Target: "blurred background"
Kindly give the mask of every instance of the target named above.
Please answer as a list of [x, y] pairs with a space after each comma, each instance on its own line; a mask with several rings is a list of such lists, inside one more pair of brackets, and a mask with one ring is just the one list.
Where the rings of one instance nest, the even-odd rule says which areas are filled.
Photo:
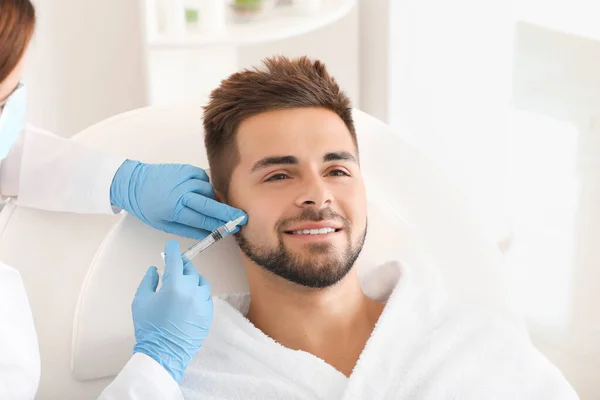
[[24, 79], [29, 87], [29, 121], [66, 138], [96, 122], [122, 112], [150, 105], [184, 102], [201, 105], [218, 82], [236, 70], [258, 64], [261, 59], [278, 53], [290, 56], [306, 55], [323, 60], [357, 107], [381, 119], [432, 159], [466, 194], [479, 218], [483, 230], [503, 250], [506, 272], [514, 282], [514, 295], [521, 303], [534, 343], [560, 368], [583, 399], [600, 399], [600, 313], [595, 305], [600, 303], [600, 183], [600, 6], [595, 0], [451, 0], [196, 0], [37, 0], [38, 25]]

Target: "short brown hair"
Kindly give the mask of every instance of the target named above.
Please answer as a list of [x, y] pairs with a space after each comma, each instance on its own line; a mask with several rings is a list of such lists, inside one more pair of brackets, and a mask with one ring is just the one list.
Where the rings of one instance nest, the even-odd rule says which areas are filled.
[[26, 50], [34, 31], [35, 23], [35, 11], [32, 3], [28, 0], [0, 0], [0, 82], [4, 81], [16, 67], [23, 56]]
[[264, 68], [256, 68], [239, 72], [222, 81], [220, 86], [211, 93], [209, 103], [204, 109], [205, 146], [211, 171], [212, 184], [216, 190], [227, 198], [230, 180], [233, 170], [239, 161], [239, 154], [236, 144], [236, 132], [242, 121], [252, 116], [269, 111], [294, 108], [320, 107], [328, 109], [338, 114], [349, 130], [356, 147], [358, 148], [350, 101], [348, 97], [339, 87], [334, 78], [329, 75], [324, 64], [319, 61], [313, 61], [306, 57], [291, 59], [281, 56], [263, 60]]

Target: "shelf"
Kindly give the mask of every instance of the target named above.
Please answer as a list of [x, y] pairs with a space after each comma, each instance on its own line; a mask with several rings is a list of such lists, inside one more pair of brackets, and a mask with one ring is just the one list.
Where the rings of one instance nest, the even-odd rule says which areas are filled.
[[344, 17], [356, 4], [356, 0], [323, 0], [321, 6], [311, 14], [301, 15], [295, 10], [288, 6], [277, 7], [268, 15], [256, 21], [244, 23], [229, 23], [225, 32], [221, 33], [203, 33], [189, 34], [181, 39], [163, 37], [159, 36], [149, 42], [149, 47], [155, 49], [166, 49], [193, 48], [224, 45], [229, 45], [233, 46], [255, 44], [284, 39], [304, 34], [328, 25]]

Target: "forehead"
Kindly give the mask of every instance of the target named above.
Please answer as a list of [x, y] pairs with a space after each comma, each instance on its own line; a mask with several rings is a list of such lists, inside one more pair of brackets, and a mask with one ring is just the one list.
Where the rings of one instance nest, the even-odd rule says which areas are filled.
[[349, 130], [341, 118], [335, 112], [322, 108], [297, 108], [265, 112], [251, 117], [243, 121], [238, 128], [236, 137], [240, 160], [240, 165], [247, 165], [263, 157], [276, 155], [280, 156], [291, 155], [296, 156], [300, 161], [308, 159], [321, 158], [326, 152], [335, 151], [346, 151], [356, 156], [356, 149]]

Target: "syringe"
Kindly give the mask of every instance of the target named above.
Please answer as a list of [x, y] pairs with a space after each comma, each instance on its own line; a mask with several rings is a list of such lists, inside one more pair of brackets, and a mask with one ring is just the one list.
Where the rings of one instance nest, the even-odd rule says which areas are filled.
[[[200, 253], [205, 250], [213, 244], [220, 240], [228, 234], [232, 233], [239, 224], [244, 220], [245, 216], [242, 216], [234, 220], [228, 222], [224, 225], [220, 227], [205, 238], [184, 251], [183, 256], [190, 260], [194, 258]], [[161, 257], [165, 260], [165, 254], [161, 252]]]

